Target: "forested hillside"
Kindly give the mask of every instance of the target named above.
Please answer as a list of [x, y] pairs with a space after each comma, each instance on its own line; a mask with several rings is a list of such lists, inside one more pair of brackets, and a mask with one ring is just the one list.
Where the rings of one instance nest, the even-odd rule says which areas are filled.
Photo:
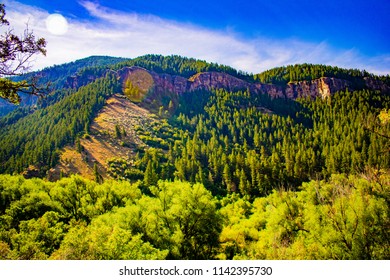
[[38, 106], [43, 107], [53, 104], [63, 98], [67, 92], [63, 88], [69, 88], [68, 81], [69, 77], [77, 76], [85, 72], [89, 69], [103, 69], [99, 71], [102, 73], [111, 65], [121, 62], [126, 59], [103, 56], [94, 56], [61, 65], [56, 65], [44, 69], [44, 70], [13, 77], [13, 81], [37, 79], [38, 85], [48, 85], [51, 90], [43, 99], [32, 98], [27, 95], [21, 95], [22, 98], [20, 106], [8, 102], [0, 98], [0, 118], [9, 112], [16, 110], [18, 115], [23, 114], [23, 109], [17, 107], [22, 107], [34, 105], [31, 103], [37, 103]]
[[40, 176], [44, 175], [50, 166], [55, 165], [58, 156], [57, 149], [68, 143], [73, 143], [81, 132], [87, 132], [88, 128], [89, 122], [95, 114], [104, 104], [105, 98], [111, 95], [115, 90], [115, 84], [112, 78], [107, 77], [97, 80], [81, 89], [76, 93], [70, 95], [49, 107], [38, 110], [16, 121], [12, 118], [17, 118], [14, 113], [8, 118], [2, 119], [3, 123], [3, 128], [0, 132], [1, 149], [0, 156], [2, 164], [0, 171], [10, 173], [23, 171], [31, 164], [37, 165]]
[[346, 69], [335, 67], [323, 65], [303, 64], [297, 65], [291, 65], [284, 67], [280, 67], [268, 70], [263, 72], [259, 74], [254, 75], [254, 79], [259, 81], [263, 83], [280, 84], [286, 84], [290, 82], [307, 80], [308, 81], [324, 77], [337, 78], [342, 79], [349, 80], [353, 81], [356, 85], [360, 85], [360, 87], [364, 87], [365, 81], [364, 83], [365, 78], [372, 78], [382, 80], [389, 84], [390, 80], [389, 76], [383, 76], [379, 77], [372, 74], [364, 70], [352, 69]]
[[[365, 71], [307, 64], [277, 68], [255, 75], [240, 72], [230, 67], [177, 56], [149, 55], [130, 60], [96, 57], [44, 70], [46, 77], [42, 82], [52, 81], [52, 92], [33, 106], [19, 108], [0, 119], [0, 173], [9, 174], [0, 176], [0, 258], [7, 259], [321, 259], [386, 259], [390, 258], [389, 213], [390, 183], [390, 90], [389, 76], [376, 76]], [[68, 168], [76, 163], [81, 169]]]
[[115, 69], [119, 69], [125, 66], [138, 66], [159, 73], [165, 73], [169, 74], [182, 76], [188, 78], [198, 73], [205, 72], [210, 72], [214, 71], [227, 73], [237, 77], [248, 79], [253, 79], [250, 74], [240, 71], [238, 71], [231, 67], [215, 63], [211, 63], [201, 60], [174, 55], [169, 56], [155, 55], [146, 55], [137, 58], [119, 63], [115, 67]]

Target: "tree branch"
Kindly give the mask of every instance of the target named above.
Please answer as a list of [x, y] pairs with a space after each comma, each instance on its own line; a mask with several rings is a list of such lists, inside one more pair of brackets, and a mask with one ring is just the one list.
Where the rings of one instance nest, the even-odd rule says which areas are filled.
[[[37, 95], [44, 95], [48, 90], [49, 85], [39, 86], [37, 78], [33, 78], [28, 81], [20, 81], [18, 82], [8, 79], [13, 76], [19, 76], [25, 73], [31, 69], [29, 62], [32, 57], [37, 54], [41, 54], [46, 55], [46, 41], [42, 38], [36, 39], [32, 31], [30, 31], [27, 25], [23, 35], [19, 37], [13, 34], [13, 29], [9, 28], [4, 34], [0, 36], [0, 97], [6, 99], [12, 103], [20, 103], [20, 98], [19, 93], [23, 93]], [[5, 18], [5, 5], [0, 3], [0, 26], [9, 26], [9, 22]]]

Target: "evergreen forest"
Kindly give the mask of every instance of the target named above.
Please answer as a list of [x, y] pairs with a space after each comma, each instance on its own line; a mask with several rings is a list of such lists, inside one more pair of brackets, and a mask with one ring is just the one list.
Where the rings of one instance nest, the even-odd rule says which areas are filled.
[[[18, 106], [0, 118], [0, 259], [310, 259], [390, 259], [390, 76], [379, 76], [360, 70], [308, 64], [294, 65], [272, 69], [258, 74], [248, 74], [226, 66], [178, 56], [147, 55], [133, 59], [93, 57], [39, 71], [42, 83], [51, 82], [51, 92], [32, 106]], [[133, 66], [141, 67], [154, 75], [190, 78], [194, 75], [205, 72], [223, 73], [252, 85], [259, 83], [280, 88], [324, 78], [346, 81], [349, 86], [332, 93], [330, 97], [276, 97], [266, 92], [259, 93], [247, 88], [236, 90], [220, 87], [205, 87], [181, 94], [157, 91], [158, 84], [141, 94], [136, 84], [121, 80], [117, 73]], [[97, 133], [91, 125], [113, 96], [130, 102], [150, 115], [143, 126], [126, 126], [118, 120], [106, 134], [117, 146], [131, 151], [131, 156], [110, 157], [101, 165], [88, 161], [83, 144], [97, 138]], [[93, 166], [93, 179], [77, 174], [62, 174], [54, 180], [47, 175], [60, 163], [64, 147], [70, 147], [83, 157], [86, 165]], [[131, 142], [134, 134], [142, 142]], [[138, 100], [129, 98], [136, 91]]]

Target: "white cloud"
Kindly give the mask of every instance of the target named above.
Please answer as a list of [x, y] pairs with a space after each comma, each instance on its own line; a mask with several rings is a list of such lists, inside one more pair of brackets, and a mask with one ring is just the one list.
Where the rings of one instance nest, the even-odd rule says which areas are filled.
[[362, 56], [355, 50], [342, 50], [330, 47], [325, 41], [318, 44], [292, 39], [279, 40], [264, 38], [245, 39], [231, 32], [210, 30], [203, 27], [166, 20], [155, 16], [148, 16], [111, 10], [89, 1], [79, 2], [90, 14], [91, 20], [68, 18], [69, 28], [65, 36], [52, 35], [45, 27], [45, 19], [49, 16], [48, 12], [38, 8], [24, 5], [17, 2], [6, 1], [7, 9], [7, 17], [16, 31], [22, 32], [27, 23], [37, 36], [46, 38], [48, 44], [46, 57], [38, 57], [35, 62], [35, 69], [71, 61], [93, 55], [107, 55], [133, 58], [145, 54], [161, 54], [165, 55], [176, 54], [228, 65], [240, 70], [255, 73], [278, 66], [299, 63], [315, 63], [328, 64], [348, 68], [358, 68], [381, 74], [388, 74], [390, 70], [389, 61], [390, 55], [379, 57], [366, 58]]

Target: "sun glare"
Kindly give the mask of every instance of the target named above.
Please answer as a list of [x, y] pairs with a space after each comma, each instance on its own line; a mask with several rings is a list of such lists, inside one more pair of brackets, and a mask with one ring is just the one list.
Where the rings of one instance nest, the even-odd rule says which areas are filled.
[[64, 17], [60, 14], [52, 14], [48, 16], [46, 20], [46, 27], [49, 32], [55, 35], [61, 35], [65, 34], [68, 30], [68, 23], [65, 17]]

